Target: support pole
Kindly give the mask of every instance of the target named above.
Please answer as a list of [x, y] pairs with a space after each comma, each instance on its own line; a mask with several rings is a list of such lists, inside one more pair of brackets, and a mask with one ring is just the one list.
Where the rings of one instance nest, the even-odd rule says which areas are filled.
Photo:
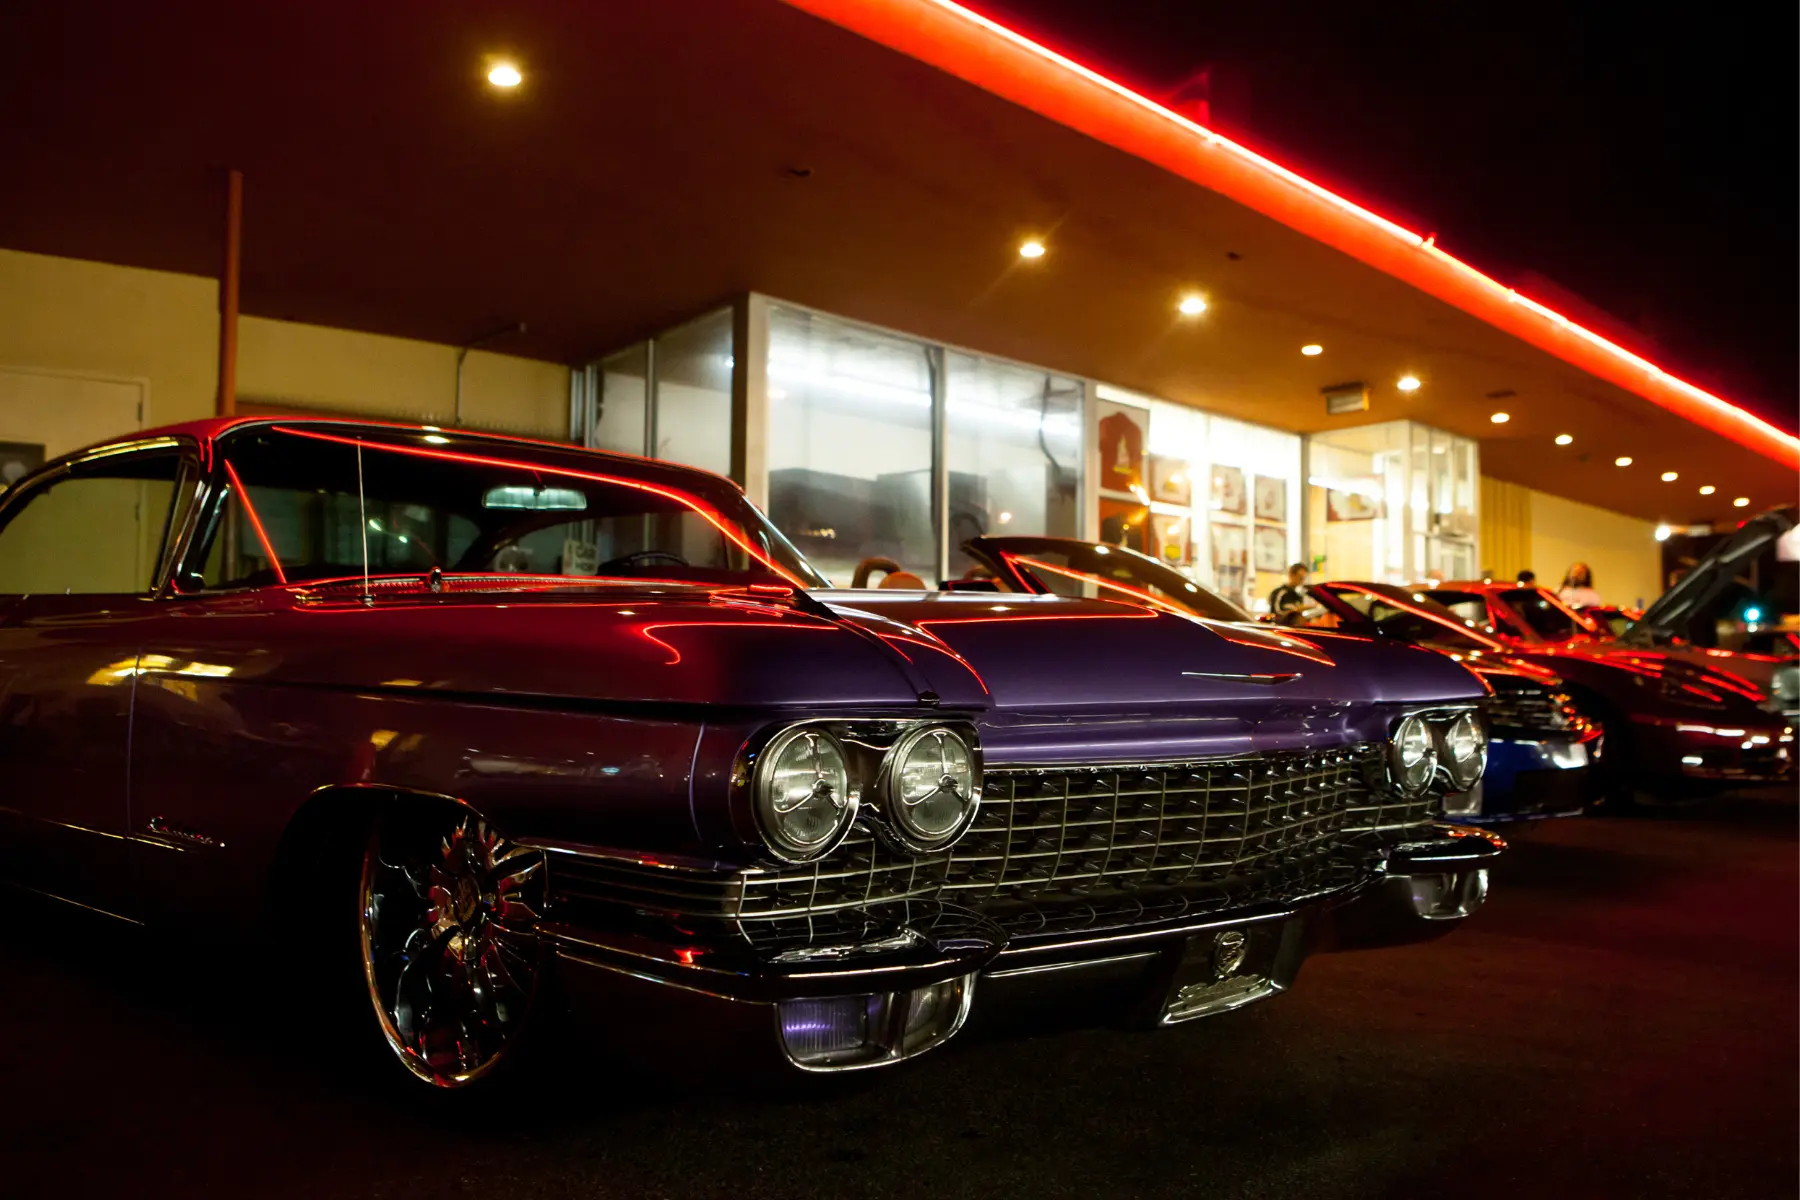
[[236, 374], [237, 360], [240, 262], [241, 256], [242, 172], [233, 168], [227, 173], [225, 254], [220, 291], [219, 375], [217, 397], [217, 415], [232, 416], [236, 410]]

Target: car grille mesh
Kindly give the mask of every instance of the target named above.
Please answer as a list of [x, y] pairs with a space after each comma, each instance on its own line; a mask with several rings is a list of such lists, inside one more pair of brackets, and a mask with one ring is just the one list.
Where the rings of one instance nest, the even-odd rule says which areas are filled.
[[977, 822], [952, 848], [923, 856], [896, 851], [860, 827], [836, 851], [814, 864], [718, 875], [644, 878], [642, 868], [582, 860], [556, 864], [557, 890], [570, 898], [611, 899], [649, 910], [737, 921], [754, 938], [793, 921], [900, 899], [933, 898], [982, 912], [1017, 933], [1116, 922], [1144, 922], [1225, 905], [1290, 900], [1346, 886], [1363, 867], [1355, 849], [1371, 835], [1415, 827], [1431, 819], [1431, 798], [1406, 801], [1370, 782], [1381, 776], [1381, 748], [1373, 744], [1321, 752], [1292, 753], [1173, 766], [989, 770]]
[[1569, 727], [1568, 699], [1553, 692], [1551, 688], [1538, 681], [1495, 672], [1484, 677], [1495, 693], [1484, 702], [1484, 711], [1494, 731], [1526, 732], [1539, 736]]

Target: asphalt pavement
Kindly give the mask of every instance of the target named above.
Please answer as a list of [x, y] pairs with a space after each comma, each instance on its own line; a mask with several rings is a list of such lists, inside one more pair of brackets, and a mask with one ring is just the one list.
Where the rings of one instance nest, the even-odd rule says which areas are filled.
[[1582, 819], [1539, 824], [1517, 838], [1485, 909], [1461, 931], [1429, 945], [1314, 958], [1287, 996], [1160, 1034], [1093, 1029], [1047, 1035], [966, 1037], [906, 1068], [794, 1093], [760, 1093], [694, 1078], [673, 1089], [577, 1058], [493, 1115], [479, 1118], [413, 1106], [339, 1063], [326, 1025], [276, 998], [283, 978], [237, 958], [9, 898], [0, 955], [0, 1189], [7, 1197], [497, 1197], [1060, 1196], [1358, 1197], [1613, 1196], [1771, 1197], [1795, 1195], [1800, 1138], [1800, 913], [1794, 796], [1750, 796], [1689, 819]]

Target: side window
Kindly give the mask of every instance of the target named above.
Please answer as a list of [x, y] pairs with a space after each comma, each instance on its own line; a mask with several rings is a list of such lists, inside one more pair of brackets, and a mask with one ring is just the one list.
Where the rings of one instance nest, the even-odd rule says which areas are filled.
[[169, 519], [181, 462], [178, 453], [162, 452], [103, 459], [38, 485], [7, 507], [0, 526], [0, 594], [130, 594], [147, 592], [152, 585], [169, 531]]

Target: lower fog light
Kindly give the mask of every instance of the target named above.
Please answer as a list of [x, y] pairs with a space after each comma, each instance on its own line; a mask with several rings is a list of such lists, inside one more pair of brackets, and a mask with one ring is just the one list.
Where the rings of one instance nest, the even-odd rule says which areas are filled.
[[1409, 877], [1413, 909], [1419, 917], [1429, 920], [1453, 920], [1469, 916], [1483, 904], [1488, 890], [1488, 869], [1481, 867], [1467, 872], [1413, 875]]
[[784, 1001], [777, 1004], [777, 1024], [783, 1050], [796, 1066], [813, 1071], [845, 1070], [897, 1062], [941, 1044], [961, 1028], [972, 1001], [974, 976], [962, 976], [909, 991], [853, 996]]

